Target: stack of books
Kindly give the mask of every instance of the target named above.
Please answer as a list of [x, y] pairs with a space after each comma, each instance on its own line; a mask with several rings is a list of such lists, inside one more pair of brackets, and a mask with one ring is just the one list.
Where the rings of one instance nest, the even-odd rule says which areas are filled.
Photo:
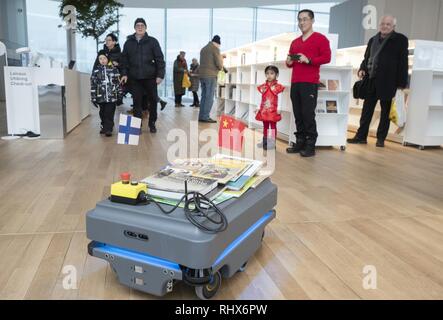
[[[219, 204], [234, 198], [240, 197], [251, 188], [255, 188], [263, 181], [271, 175], [271, 172], [262, 171], [263, 162], [261, 161], [229, 156], [219, 154], [211, 158], [197, 159], [177, 159], [167, 166], [154, 174], [140, 181], [147, 184], [148, 190], [148, 194], [157, 201], [166, 204], [175, 205], [185, 196], [185, 181], [187, 181], [187, 192], [197, 192], [205, 195], [212, 200], [215, 204]], [[182, 201], [181, 206], [185, 205]]]

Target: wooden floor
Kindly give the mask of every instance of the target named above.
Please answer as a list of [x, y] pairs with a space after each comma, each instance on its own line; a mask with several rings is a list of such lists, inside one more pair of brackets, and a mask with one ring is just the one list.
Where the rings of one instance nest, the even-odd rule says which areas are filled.
[[[251, 260], [246, 271], [224, 281], [217, 298], [224, 299], [443, 299], [443, 149], [421, 151], [388, 142], [385, 149], [376, 149], [372, 139], [367, 146], [348, 146], [346, 153], [335, 149], [322, 149], [314, 159], [307, 159], [285, 154], [285, 143], [278, 142], [277, 169], [272, 179], [279, 187], [277, 218], [268, 227], [263, 246]], [[114, 138], [99, 137], [97, 113], [88, 118], [63, 141], [0, 141], [0, 299], [157, 299], [152, 296], [128, 289], [118, 283], [115, 275], [104, 261], [88, 256], [85, 232], [85, 213], [109, 193], [109, 187], [122, 171], [129, 170], [137, 177], [143, 177], [164, 165], [169, 144], [165, 138], [169, 129], [176, 127], [188, 129], [190, 119], [196, 119], [197, 110], [169, 107], [159, 115], [158, 134], [143, 133], [139, 148], [117, 145]], [[76, 266], [78, 279], [76, 290], [63, 290], [63, 266]], [[377, 271], [377, 290], [366, 290], [363, 286], [363, 267], [374, 265]], [[195, 299], [193, 288], [180, 283], [166, 299]]]

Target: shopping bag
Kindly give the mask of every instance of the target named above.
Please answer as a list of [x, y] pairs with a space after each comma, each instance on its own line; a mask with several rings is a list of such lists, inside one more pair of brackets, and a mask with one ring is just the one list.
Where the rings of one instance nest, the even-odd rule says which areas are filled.
[[222, 86], [226, 85], [225, 84], [226, 73], [222, 70], [221, 69], [218, 73], [217, 77], [217, 81], [218, 85]]
[[398, 89], [396, 95], [392, 101], [392, 103], [389, 117], [391, 121], [401, 128], [404, 127], [406, 120], [405, 96], [403, 91], [399, 90]]
[[190, 88], [191, 86], [191, 82], [187, 73], [185, 73], [182, 81], [182, 87], [185, 88]]

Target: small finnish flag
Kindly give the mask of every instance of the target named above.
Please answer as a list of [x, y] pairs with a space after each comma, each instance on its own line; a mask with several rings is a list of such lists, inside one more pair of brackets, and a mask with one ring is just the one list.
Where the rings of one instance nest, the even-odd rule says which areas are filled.
[[136, 117], [121, 114], [119, 121], [118, 140], [118, 144], [122, 144], [137, 145], [139, 144], [139, 140], [141, 128], [141, 119]]

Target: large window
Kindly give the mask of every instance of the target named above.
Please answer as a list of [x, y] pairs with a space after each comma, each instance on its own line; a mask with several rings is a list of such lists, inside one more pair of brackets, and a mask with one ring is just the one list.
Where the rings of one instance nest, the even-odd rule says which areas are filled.
[[235, 8], [230, 9], [213, 9], [213, 35], [218, 34], [221, 38], [222, 45], [220, 49], [226, 50], [244, 45], [253, 41], [253, 31], [254, 27], [253, 22], [254, 13], [252, 8]]
[[58, 16], [59, 8], [59, 2], [48, 0], [26, 0], [28, 35], [28, 44], [33, 52], [39, 52], [58, 60], [63, 61], [66, 65], [67, 55], [66, 30], [61, 27], [63, 20]]
[[210, 39], [210, 9], [167, 9], [167, 51], [166, 55], [167, 59], [166, 80], [167, 88], [166, 88], [168, 96], [173, 96], [173, 64], [180, 51], [185, 51], [188, 64], [189, 66], [193, 58], [200, 60], [200, 50], [207, 44]]
[[296, 10], [268, 9], [259, 8], [257, 12], [257, 40], [266, 38], [282, 33], [288, 32], [292, 32], [296, 31]]
[[[134, 22], [136, 18], [141, 17], [145, 19], [147, 23], [148, 34], [156, 38], [160, 44], [166, 59], [166, 79], [159, 88], [159, 95], [173, 97], [172, 65], [181, 50], [186, 51], [186, 58], [189, 65], [193, 57], [198, 59], [201, 48], [208, 43], [213, 35], [218, 34], [221, 38], [221, 50], [226, 50], [241, 46], [251, 42], [273, 36], [281, 33], [298, 31], [297, 22], [297, 14], [299, 10], [307, 8], [313, 10], [316, 16], [315, 30], [326, 34], [329, 29], [329, 15], [330, 9], [337, 2], [324, 2], [266, 6], [251, 8], [182, 9], [121, 8], [119, 12], [122, 16], [118, 25], [113, 26], [112, 30], [118, 30], [119, 40], [122, 49], [127, 36], [134, 33]], [[51, 0], [27, 0], [27, 13], [29, 46], [34, 50], [67, 63], [66, 42], [66, 30], [60, 26], [64, 23], [58, 15], [59, 2]], [[86, 39], [77, 35], [77, 69], [89, 73], [96, 55], [96, 45], [93, 39]], [[100, 42], [99, 49], [104, 44]], [[104, 40], [104, 34], [100, 40]]]

